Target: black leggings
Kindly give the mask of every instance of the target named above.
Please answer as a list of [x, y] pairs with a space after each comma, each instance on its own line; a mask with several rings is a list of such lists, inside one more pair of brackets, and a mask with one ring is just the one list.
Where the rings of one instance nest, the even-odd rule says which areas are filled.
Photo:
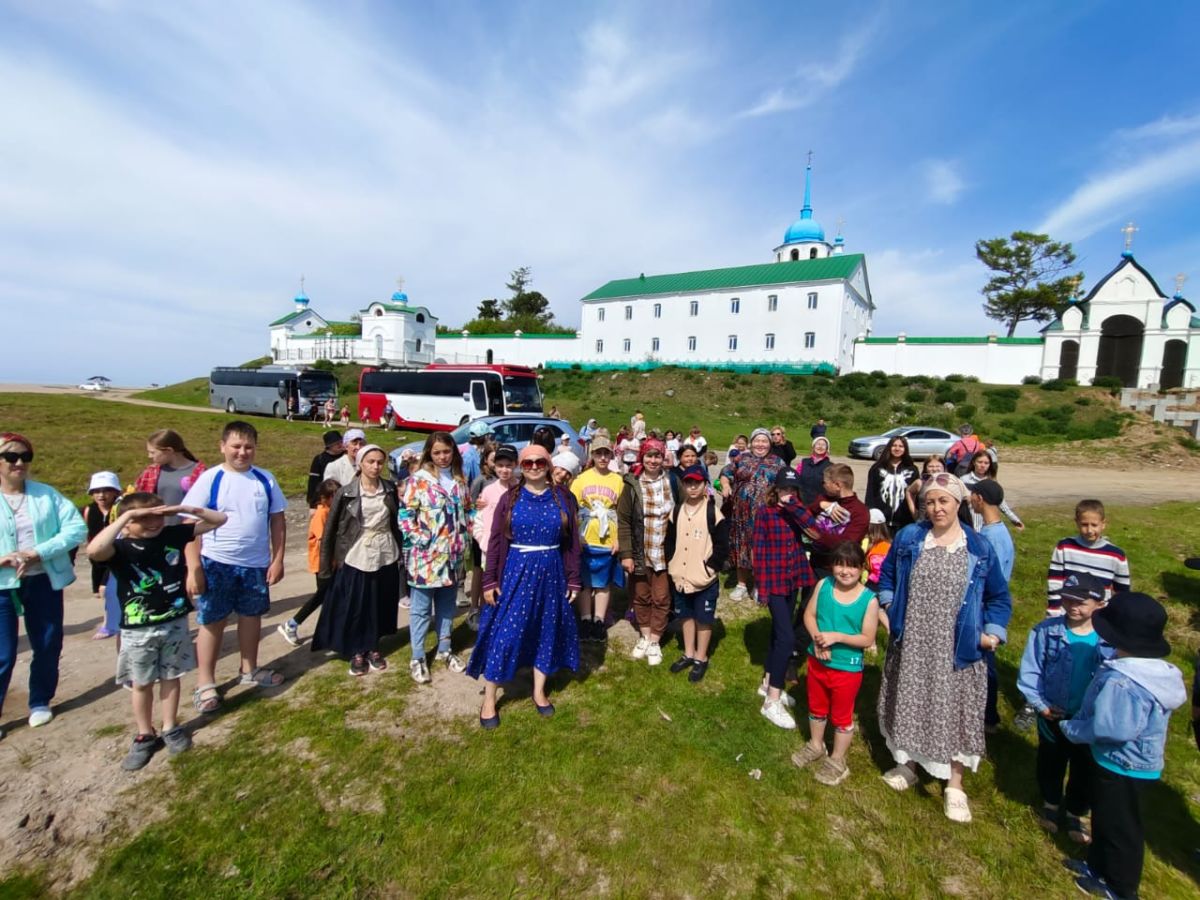
[[796, 600], [795, 593], [788, 595], [770, 595], [767, 599], [767, 605], [772, 621], [772, 629], [765, 667], [770, 687], [783, 690], [788, 663], [792, 653], [795, 640], [795, 633], [793, 622]]
[[327, 592], [332, 582], [332, 578], [323, 579], [317, 576], [316, 583], [316, 591], [293, 617], [294, 621], [298, 625], [302, 623], [315, 611], [320, 607]]
[[[1067, 813], [1077, 816], [1085, 816], [1089, 808], [1089, 777], [1093, 764], [1089, 744], [1072, 744], [1062, 733], [1058, 722], [1047, 722], [1039, 719], [1039, 738], [1036, 768], [1037, 779], [1043, 802], [1056, 806], [1064, 802], [1063, 780], [1066, 775], [1065, 808]], [[1048, 740], [1040, 729], [1047, 724], [1054, 740]]]
[[106, 582], [109, 570], [108, 564], [93, 562], [91, 565], [91, 582], [93, 594], [99, 593], [101, 588]]

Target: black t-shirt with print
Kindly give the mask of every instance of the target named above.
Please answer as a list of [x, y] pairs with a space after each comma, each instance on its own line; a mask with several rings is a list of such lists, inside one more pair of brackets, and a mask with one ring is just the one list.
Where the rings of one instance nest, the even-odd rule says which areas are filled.
[[186, 594], [185, 585], [187, 570], [183, 549], [195, 536], [195, 526], [191, 524], [165, 526], [159, 534], [151, 538], [121, 537], [114, 542], [115, 554], [108, 564], [117, 582], [117, 591], [122, 609], [121, 628], [142, 628], [187, 616], [193, 607]]

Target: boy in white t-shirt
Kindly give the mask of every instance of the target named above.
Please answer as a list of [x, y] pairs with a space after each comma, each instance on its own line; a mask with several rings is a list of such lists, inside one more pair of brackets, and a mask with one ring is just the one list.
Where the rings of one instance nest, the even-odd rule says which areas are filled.
[[196, 642], [198, 683], [192, 699], [198, 712], [211, 713], [220, 708], [221, 698], [216, 685], [215, 668], [227, 619], [233, 612], [238, 615], [241, 684], [256, 686], [276, 686], [284, 681], [282, 674], [256, 664], [262, 616], [269, 608], [269, 587], [283, 579], [287, 503], [272, 473], [253, 467], [257, 442], [257, 430], [247, 422], [233, 421], [224, 428], [219, 446], [225, 462], [199, 476], [184, 498], [184, 505], [218, 510], [228, 517], [225, 525], [204, 535], [201, 542], [191, 542], [185, 547], [188, 560], [187, 592], [197, 605], [199, 630]]

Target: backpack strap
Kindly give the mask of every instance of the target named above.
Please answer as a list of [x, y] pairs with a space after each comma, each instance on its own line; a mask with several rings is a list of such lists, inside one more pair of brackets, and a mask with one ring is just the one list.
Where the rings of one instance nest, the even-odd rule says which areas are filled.
[[[218, 496], [224, 473], [223, 467], [218, 467], [210, 487], [207, 508], [216, 511], [218, 507]], [[261, 470], [252, 466], [251, 472], [264, 489], [267, 497], [267, 518], [270, 519], [271, 481]]]

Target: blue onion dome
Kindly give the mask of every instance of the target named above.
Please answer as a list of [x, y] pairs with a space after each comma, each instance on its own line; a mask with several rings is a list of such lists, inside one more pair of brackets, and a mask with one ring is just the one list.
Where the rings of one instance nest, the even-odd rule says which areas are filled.
[[391, 302], [399, 304], [408, 304], [408, 295], [404, 292], [398, 290], [391, 295]]
[[302, 289], [294, 298], [294, 303], [300, 307], [307, 307], [310, 301], [308, 297]]

